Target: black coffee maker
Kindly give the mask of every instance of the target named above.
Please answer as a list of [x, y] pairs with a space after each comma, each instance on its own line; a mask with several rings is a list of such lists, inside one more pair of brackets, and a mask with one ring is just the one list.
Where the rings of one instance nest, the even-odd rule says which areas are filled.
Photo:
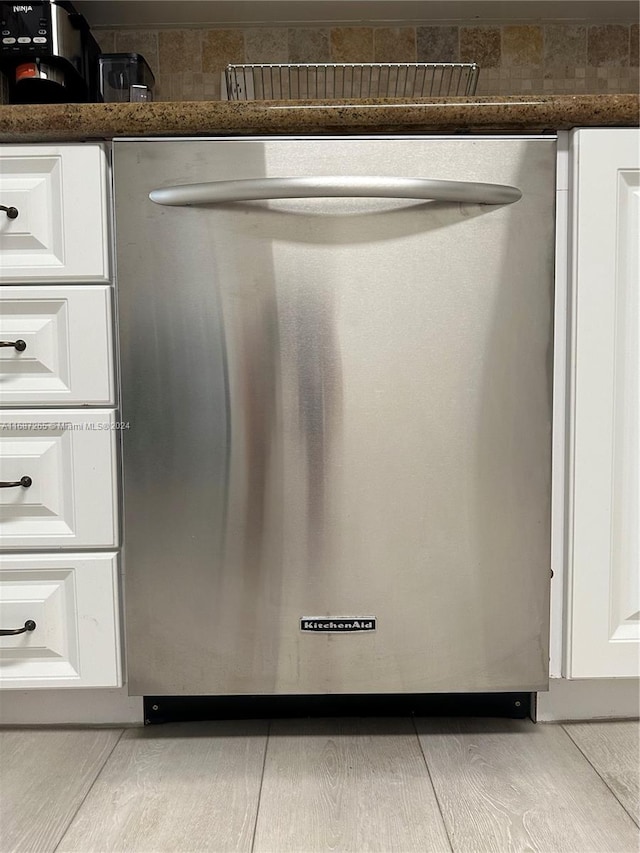
[[91, 33], [86, 19], [75, 11], [72, 3], [61, 0], [34, 0], [26, 4], [0, 2], [0, 69], [8, 80], [8, 103], [61, 103], [102, 101], [98, 83], [98, 64], [100, 49]]

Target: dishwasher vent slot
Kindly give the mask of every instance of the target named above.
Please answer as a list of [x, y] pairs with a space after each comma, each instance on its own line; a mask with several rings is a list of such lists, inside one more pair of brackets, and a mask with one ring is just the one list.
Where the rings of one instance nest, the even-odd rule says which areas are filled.
[[363, 63], [349, 64], [317, 63], [313, 64], [250, 64], [228, 65], [225, 74], [227, 99], [232, 101], [269, 100], [298, 100], [372, 98], [417, 98], [455, 96], [470, 96], [475, 94], [480, 69], [476, 63]]

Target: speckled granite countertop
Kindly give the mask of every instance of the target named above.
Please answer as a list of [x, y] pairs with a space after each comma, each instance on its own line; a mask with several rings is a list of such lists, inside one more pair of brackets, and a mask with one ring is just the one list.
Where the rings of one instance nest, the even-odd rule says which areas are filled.
[[38, 142], [107, 139], [124, 136], [162, 136], [360, 133], [507, 132], [558, 130], [581, 126], [637, 126], [640, 118], [640, 96], [630, 95], [584, 95], [479, 97], [475, 98], [445, 98], [425, 100], [391, 99], [346, 101], [282, 102], [159, 102], [148, 104], [101, 104], [0, 106], [0, 142]]

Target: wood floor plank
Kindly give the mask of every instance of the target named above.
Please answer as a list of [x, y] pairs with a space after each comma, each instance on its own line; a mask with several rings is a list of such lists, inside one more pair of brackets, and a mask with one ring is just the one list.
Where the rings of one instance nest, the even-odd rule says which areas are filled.
[[5, 853], [47, 853], [54, 850], [122, 733], [121, 729], [57, 730], [10, 729], [0, 731], [0, 852]]
[[602, 777], [626, 810], [640, 827], [640, 721], [614, 721], [565, 724], [564, 728], [574, 742]]
[[314, 853], [318, 851], [405, 853], [440, 853], [451, 849], [411, 720], [339, 719], [277, 721], [272, 726], [267, 751], [254, 849], [255, 853]]
[[257, 811], [268, 725], [262, 721], [221, 721], [209, 723], [170, 724], [126, 731], [58, 847], [59, 853], [162, 853], [166, 851], [227, 853], [250, 850]]
[[560, 725], [535, 724], [527, 720], [465, 720], [421, 719], [416, 721], [421, 742], [454, 851], [458, 853], [505, 853], [509, 851], [539, 851], [543, 853], [637, 853], [640, 840], [637, 827]]

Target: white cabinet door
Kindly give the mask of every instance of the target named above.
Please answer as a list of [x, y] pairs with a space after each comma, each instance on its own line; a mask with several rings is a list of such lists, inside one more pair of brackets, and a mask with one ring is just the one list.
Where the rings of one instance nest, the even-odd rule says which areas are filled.
[[107, 158], [101, 145], [76, 144], [55, 146], [43, 145], [0, 146], [0, 204], [14, 210], [7, 213], [0, 210], [0, 282], [103, 281], [108, 279]]
[[640, 131], [635, 129], [587, 129], [572, 133], [573, 158], [574, 226], [573, 278], [574, 298], [573, 359], [574, 367], [572, 453], [569, 610], [567, 675], [573, 678], [636, 676], [640, 673], [640, 288]]
[[0, 384], [0, 402], [1, 406], [94, 405], [108, 406], [114, 403], [111, 290], [108, 285], [63, 287], [22, 285], [0, 287]]
[[0, 413], [0, 497], [0, 548], [7, 550], [54, 548], [109, 548], [117, 545], [116, 457], [115, 446], [115, 410], [49, 410], [43, 411], [13, 410]]
[[114, 687], [121, 686], [119, 630], [117, 556], [113, 553], [97, 554], [56, 554], [0, 556], [0, 629], [6, 631], [27, 628], [23, 633], [0, 637], [0, 688]]

